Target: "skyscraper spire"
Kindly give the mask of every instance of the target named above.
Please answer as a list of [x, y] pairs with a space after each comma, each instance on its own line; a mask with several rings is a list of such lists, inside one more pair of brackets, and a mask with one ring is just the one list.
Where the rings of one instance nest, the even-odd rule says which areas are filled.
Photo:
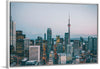
[[68, 44], [70, 44], [70, 14], [69, 12], [68, 24], [68, 31], [69, 35], [68, 40]]

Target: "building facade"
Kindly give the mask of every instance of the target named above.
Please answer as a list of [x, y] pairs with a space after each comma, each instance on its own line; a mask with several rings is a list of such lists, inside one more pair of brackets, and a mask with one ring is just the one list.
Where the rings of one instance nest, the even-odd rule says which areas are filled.
[[14, 51], [16, 51], [16, 23], [12, 21], [12, 18], [10, 21], [10, 46], [14, 48]]
[[24, 57], [24, 41], [25, 35], [21, 32], [23, 31], [16, 31], [16, 54], [21, 57]]
[[92, 53], [93, 51], [93, 37], [89, 36], [88, 39], [88, 48], [87, 46], [88, 50], [89, 51]]
[[34, 60], [38, 61], [39, 63], [40, 61], [40, 46], [38, 45], [34, 45], [36, 46], [29, 46], [29, 61]]
[[44, 40], [46, 40], [46, 33], [44, 33]]
[[69, 33], [65, 33], [65, 51], [67, 55], [67, 49], [68, 41]]
[[47, 49], [48, 53], [47, 51], [47, 56], [49, 59], [49, 54], [51, 50], [52, 42], [52, 32], [51, 28], [48, 28], [47, 31], [47, 47], [48, 51]]
[[80, 52], [79, 51], [79, 40], [74, 40], [73, 48], [74, 56], [79, 56]]

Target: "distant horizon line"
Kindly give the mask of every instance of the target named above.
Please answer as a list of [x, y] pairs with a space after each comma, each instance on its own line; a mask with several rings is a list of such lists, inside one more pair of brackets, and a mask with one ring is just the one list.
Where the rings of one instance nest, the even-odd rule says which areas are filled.
[[[79, 36], [79, 37], [70, 37], [71, 41], [73, 39], [81, 39], [79, 38], [82, 37], [84, 39], [88, 39], [89, 36], [85, 37], [83, 36]], [[25, 37], [29, 39], [36, 40], [38, 38], [35, 38]], [[97, 38], [99, 36], [94, 35], [96, 36], [91, 35], [90, 37]], [[40, 36], [36, 36], [38, 37], [42, 37], [44, 40], [44, 37]], [[52, 38], [56, 39], [56, 37], [54, 38], [53, 36]], [[59, 38], [63, 38], [65, 37], [61, 37]]]

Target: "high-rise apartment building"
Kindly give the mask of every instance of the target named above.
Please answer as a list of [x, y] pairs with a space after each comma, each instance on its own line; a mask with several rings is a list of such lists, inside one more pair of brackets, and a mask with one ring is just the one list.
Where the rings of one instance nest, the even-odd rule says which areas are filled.
[[21, 32], [23, 31], [16, 31], [16, 54], [21, 57], [25, 56], [24, 55], [24, 41], [25, 35]]

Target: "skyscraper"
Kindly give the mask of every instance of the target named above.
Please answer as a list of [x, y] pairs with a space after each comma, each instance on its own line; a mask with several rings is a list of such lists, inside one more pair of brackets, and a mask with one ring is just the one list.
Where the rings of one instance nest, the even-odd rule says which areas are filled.
[[60, 36], [58, 34], [56, 37], [56, 43], [57, 49], [57, 53], [63, 53], [63, 45], [64, 44], [60, 43]]
[[65, 48], [66, 54], [70, 54], [69, 51], [70, 53], [72, 48], [70, 47], [72, 47], [70, 43], [70, 16], [69, 14], [68, 25], [68, 33], [65, 33]]
[[46, 40], [46, 33], [44, 33], [44, 40]]
[[24, 41], [24, 50], [28, 50], [29, 49], [30, 41], [28, 38], [25, 38]]
[[69, 33], [65, 33], [65, 51], [67, 54], [67, 49], [68, 39]]
[[16, 31], [16, 52], [18, 56], [23, 57], [24, 57], [24, 41], [25, 35], [21, 32], [23, 31]]
[[93, 49], [93, 39], [90, 35], [88, 38], [88, 49], [91, 53]]
[[83, 47], [85, 47], [83, 45], [84, 41], [83, 37], [80, 37], [80, 46]]
[[40, 45], [40, 52], [41, 50], [40, 55], [40, 59], [42, 59], [42, 58], [43, 54], [42, 56], [43, 52], [42, 47], [43, 49], [42, 45], [43, 41], [42, 37], [38, 36], [36, 40], [35, 41], [35, 45]]
[[16, 23], [12, 21], [12, 18], [10, 18], [10, 46], [14, 48], [14, 51], [16, 51]]
[[24, 56], [27, 57], [29, 56], [29, 51], [30, 39], [26, 38], [24, 40]]
[[49, 59], [49, 54], [51, 50], [52, 40], [52, 32], [51, 28], [48, 28], [47, 31], [47, 47], [48, 51], [47, 49], [48, 53], [47, 56]]
[[47, 58], [47, 42], [44, 40], [42, 44], [44, 44], [41, 46], [43, 46], [42, 50], [43, 48], [43, 54], [42, 59], [43, 65], [46, 64]]
[[54, 50], [54, 38], [52, 38], [52, 45], [51, 50]]
[[74, 47], [73, 52], [74, 50], [74, 56], [78, 56], [79, 54], [79, 40], [74, 40], [73, 49]]
[[63, 47], [62, 43], [58, 43], [57, 46], [57, 53], [63, 53]]
[[[65, 33], [65, 49], [67, 62], [71, 62], [72, 60], [72, 45], [70, 43], [70, 16], [69, 14], [68, 25], [68, 33]], [[70, 58], [70, 59], [69, 60], [69, 58]]]
[[97, 55], [97, 38], [95, 36], [93, 39], [93, 51], [94, 55]]
[[68, 25], [68, 34], [69, 32], [68, 40], [68, 44], [70, 44], [70, 16], [69, 14]]
[[87, 49], [88, 45], [88, 41], [85, 41], [86, 51], [88, 51], [88, 47]]

